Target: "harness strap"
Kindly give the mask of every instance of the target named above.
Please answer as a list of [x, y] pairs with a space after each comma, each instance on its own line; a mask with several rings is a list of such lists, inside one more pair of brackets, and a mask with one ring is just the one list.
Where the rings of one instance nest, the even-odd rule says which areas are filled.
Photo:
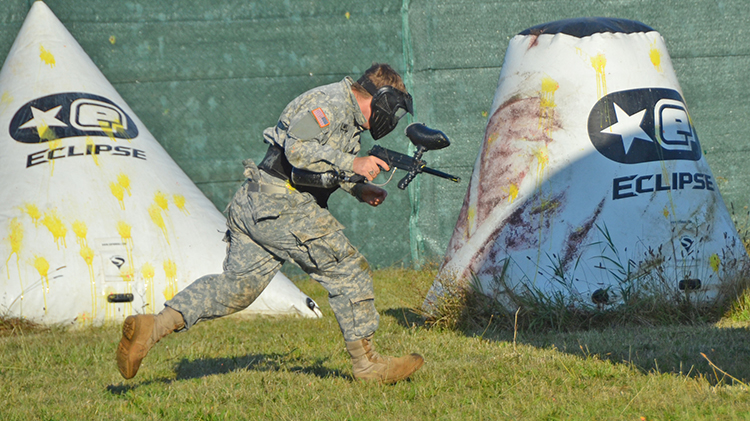
[[259, 192], [271, 194], [284, 194], [291, 193], [292, 190], [290, 188], [283, 186], [277, 186], [277, 185], [262, 183], [264, 184], [259, 183], [249, 180], [246, 181], [247, 188], [249, 192]]

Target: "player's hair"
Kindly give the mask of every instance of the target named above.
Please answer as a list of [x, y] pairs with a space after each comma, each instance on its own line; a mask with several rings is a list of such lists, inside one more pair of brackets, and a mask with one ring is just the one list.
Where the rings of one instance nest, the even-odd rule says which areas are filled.
[[[375, 86], [378, 89], [384, 86], [390, 86], [406, 93], [407, 91], [402, 78], [390, 65], [382, 63], [374, 63], [371, 67], [364, 72], [364, 76], [370, 79], [370, 80]], [[360, 84], [355, 82], [352, 87], [360, 93], [369, 96], [372, 95], [366, 91]]]

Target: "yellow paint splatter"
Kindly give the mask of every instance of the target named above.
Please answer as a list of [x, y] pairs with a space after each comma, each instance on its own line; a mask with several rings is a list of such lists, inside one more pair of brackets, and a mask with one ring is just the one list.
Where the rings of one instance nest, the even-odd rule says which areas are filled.
[[177, 270], [176, 263], [170, 259], [167, 259], [163, 264], [163, 269], [164, 267], [166, 277], [172, 279], [176, 278], [176, 272]]
[[467, 215], [467, 222], [468, 228], [466, 234], [467, 239], [473, 232], [476, 221], [476, 205], [472, 205], [468, 208]]
[[[15, 254], [20, 277], [20, 270], [19, 257], [23, 242], [24, 232], [22, 224], [16, 218], [10, 219], [10, 234], [8, 239], [11, 247], [11, 252], [6, 262], [6, 268], [8, 272], [8, 278], [10, 278], [8, 263], [13, 255]], [[21, 285], [21, 289], [23, 292], [23, 285]]]
[[135, 275], [134, 268], [130, 265], [125, 265], [120, 268], [120, 275], [123, 281], [126, 282], [132, 282], [134, 279], [134, 273]]
[[84, 221], [77, 220], [72, 223], [72, 228], [77, 238], [76, 239], [77, 243], [82, 246], [82, 247], [86, 245], [86, 237], [88, 228]]
[[183, 195], [175, 194], [173, 197], [174, 202], [177, 208], [181, 210], [183, 212], [187, 214], [189, 214], [189, 212], [186, 208], [186, 200], [184, 196]]
[[85, 142], [86, 140], [86, 153], [91, 156], [95, 164], [95, 165], [99, 166], [99, 163], [98, 156], [95, 152], [95, 144], [92, 138], [87, 136]]
[[100, 121], [99, 124], [102, 131], [108, 136], [111, 141], [115, 142], [118, 140], [115, 136], [115, 133], [121, 134], [125, 132], [125, 131], [122, 125], [116, 122]]
[[131, 233], [132, 227], [124, 221], [117, 221], [117, 229], [120, 236], [122, 240], [125, 244], [127, 252], [128, 263], [132, 265], [133, 263], [132, 251], [133, 247], [133, 239]]
[[52, 53], [47, 50], [41, 45], [40, 46], [40, 58], [44, 63], [48, 65], [53, 69], [56, 63], [55, 58]]
[[560, 202], [556, 200], [541, 199], [540, 205], [532, 209], [532, 213], [548, 213], [560, 207]]
[[38, 134], [41, 141], [49, 141], [48, 146], [50, 151], [57, 149], [62, 147], [62, 140], [58, 139], [54, 130], [50, 129], [48, 125], [44, 123], [40, 123], [40, 124], [37, 128]]
[[667, 207], [665, 206], [663, 210], [663, 214], [665, 218], [668, 218], [670, 214], [670, 213]]
[[109, 42], [113, 45], [116, 43], [116, 39], [115, 35], [111, 35], [109, 38]]
[[607, 61], [605, 56], [600, 53], [591, 59], [591, 64], [596, 72], [597, 92], [598, 98], [601, 98], [607, 94], [605, 68]]
[[130, 225], [123, 221], [118, 221], [117, 224], [117, 230], [121, 237], [123, 241], [128, 242], [132, 240], [131, 233], [132, 228]]
[[509, 203], [510, 203], [514, 202], [518, 195], [519, 191], [518, 186], [514, 185], [516, 184], [511, 183], [509, 186], [509, 194], [508, 199]]
[[94, 322], [94, 317], [88, 313], [86, 312], [82, 312], [77, 315], [75, 319], [75, 323], [79, 326], [85, 327], [86, 326], [92, 326]]
[[[133, 265], [129, 265], [121, 268], [121, 275], [126, 283], [125, 293], [132, 293], [133, 289], [132, 287], [132, 283], [135, 279], [135, 271]], [[132, 302], [127, 302], [124, 306], [124, 314], [130, 315], [133, 314]]]
[[125, 190], [119, 183], [111, 182], [110, 182], [109, 186], [112, 194], [119, 202], [121, 209], [123, 210], [125, 209], [124, 198]]
[[41, 221], [43, 225], [47, 227], [47, 228], [53, 236], [53, 237], [59, 251], [61, 243], [66, 248], [65, 238], [67, 233], [67, 228], [57, 214], [57, 211], [54, 209], [50, 209], [44, 213], [44, 217]]
[[141, 269], [141, 273], [144, 279], [145, 286], [146, 292], [146, 297], [148, 309], [153, 311], [155, 308], [155, 299], [154, 284], [155, 268], [148, 262], [143, 265]]
[[553, 79], [549, 77], [544, 77], [541, 84], [540, 99], [540, 107], [539, 128], [548, 134], [552, 127], [554, 119], [554, 110], [556, 106], [555, 101], [555, 93], [559, 88], [559, 84]]
[[151, 204], [148, 209], [148, 212], [151, 218], [152, 222], [159, 227], [169, 244], [169, 240], [164, 220], [161, 213], [161, 208], [156, 204]]
[[80, 255], [91, 269], [93, 265], [94, 253], [94, 252], [91, 248], [84, 244], [81, 248]]
[[541, 147], [541, 148], [534, 150], [533, 153], [537, 161], [537, 174], [539, 179], [541, 179], [546, 168], [548, 164], [549, 160], [548, 152], [546, 147]]
[[[116, 319], [117, 313], [117, 303], [110, 303], [108, 300], [105, 306], [105, 321], [111, 321]], [[107, 297], [111, 294], [118, 293], [113, 287], [109, 286], [105, 283], [105, 287], [103, 293], [103, 297]]]
[[96, 285], [93, 268], [93, 262], [95, 254], [93, 250], [84, 243], [81, 246], [80, 255], [87, 264], [90, 279], [92, 310], [92, 314], [95, 319], [97, 310], [97, 302]]
[[130, 183], [130, 181], [129, 176], [123, 173], [120, 173], [117, 177], [117, 181], [120, 186], [128, 193], [128, 196], [131, 196]]
[[350, 19], [351, 15], [350, 12], [346, 11], [348, 12], [345, 12], [345, 16], [347, 20]]
[[545, 77], [542, 79], [541, 98], [541, 107], [555, 107], [556, 105], [554, 101], [554, 94], [559, 88], [559, 84], [553, 79], [549, 77]]
[[117, 230], [122, 240], [127, 246], [131, 245], [133, 240], [131, 234], [132, 226], [123, 221], [117, 221]]
[[149, 263], [147, 262], [142, 266], [142, 270], [141, 271], [144, 278], [145, 279], [153, 279], [155, 275], [155, 270], [153, 266]]
[[721, 263], [720, 257], [715, 253], [709, 257], [709, 264], [712, 269], [714, 272], [718, 272], [720, 267]]
[[[62, 148], [62, 141], [56, 138], [55, 131], [50, 129], [45, 125], [43, 125], [37, 129], [40, 131], [40, 139], [44, 139], [49, 140], [48, 145], [51, 156], [54, 152], [53, 151], [57, 150]], [[52, 176], [54, 173], [55, 159], [49, 159], [50, 167], [50, 172]]]
[[177, 287], [176, 274], [177, 270], [176, 263], [169, 259], [163, 262], [163, 267], [166, 275], [167, 281], [167, 285], [163, 293], [166, 300], [172, 299], [177, 292]]
[[30, 203], [26, 203], [22, 209], [22, 212], [26, 213], [32, 220], [35, 226], [38, 226], [39, 220], [41, 217], [41, 213], [36, 205]]
[[14, 98], [6, 91], [7, 92], [3, 92], [2, 96], [0, 96], [0, 105], [2, 105], [2, 107], [0, 107], [0, 111], [4, 110], [12, 103]]
[[649, 57], [653, 65], [658, 72], [663, 72], [661, 65], [661, 53], [656, 46], [656, 40], [651, 46], [649, 53]]
[[158, 190], [155, 194], [154, 199], [154, 203], [156, 203], [160, 208], [164, 210], [168, 210], [168, 199], [167, 195], [159, 191]]
[[49, 291], [49, 277], [48, 279], [49, 263], [44, 257], [36, 256], [33, 265], [37, 270], [39, 274], [42, 278], [42, 286], [44, 302], [44, 307], [45, 313], [46, 315], [48, 307], [47, 304], [47, 294]]
[[15, 253], [17, 256], [20, 252], [21, 248], [24, 234], [22, 224], [16, 219], [18, 218], [13, 218], [10, 222], [10, 237], [9, 237], [12, 253], [11, 251], [11, 255]]
[[[47, 260], [44, 257], [36, 256], [34, 262], [34, 266], [37, 270], [41, 276], [47, 280], [48, 276], [49, 264]], [[47, 286], [48, 288], [48, 284], [47, 282]]]

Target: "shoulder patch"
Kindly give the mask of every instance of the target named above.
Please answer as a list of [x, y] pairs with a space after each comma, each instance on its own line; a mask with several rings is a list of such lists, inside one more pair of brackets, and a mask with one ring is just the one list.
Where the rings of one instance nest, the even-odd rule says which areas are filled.
[[319, 127], [323, 128], [329, 125], [331, 123], [330, 122], [322, 109], [320, 107], [313, 110], [312, 113], [316, 120], [319, 126]]
[[323, 131], [313, 113], [305, 113], [296, 120], [291, 122], [287, 132], [300, 139], [311, 139], [317, 137]]

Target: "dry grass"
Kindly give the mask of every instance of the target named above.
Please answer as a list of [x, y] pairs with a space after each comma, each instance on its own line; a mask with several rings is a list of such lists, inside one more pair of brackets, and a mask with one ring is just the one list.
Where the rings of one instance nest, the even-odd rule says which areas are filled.
[[42, 332], [49, 329], [49, 328], [26, 319], [14, 317], [0, 317], [0, 337], [17, 335], [35, 332]]
[[750, 408], [747, 388], [733, 379], [747, 384], [750, 377], [750, 336], [745, 328], [720, 329], [711, 325], [644, 328], [623, 327], [572, 332], [538, 331], [519, 328], [515, 342], [511, 325], [495, 318], [463, 318], [462, 330], [426, 327], [412, 309], [419, 308], [436, 272], [391, 269], [375, 271], [376, 305], [382, 317], [375, 344], [386, 356], [417, 352], [425, 356], [425, 366], [409, 381], [390, 386], [355, 382], [335, 318], [327, 304], [326, 291], [310, 280], [299, 281], [300, 287], [323, 307], [324, 319], [253, 318], [224, 318], [196, 325], [190, 331], [165, 337], [149, 354], [136, 378], [126, 381], [119, 376], [113, 359], [121, 326], [108, 326], [75, 330], [17, 328], [17, 332], [37, 332], [33, 335], [19, 334], [0, 337], [0, 413], [3, 420], [89, 419], [94, 420], [204, 420], [279, 419], [353, 420], [578, 419], [636, 420], [673, 419], [707, 420], [747, 418]]

